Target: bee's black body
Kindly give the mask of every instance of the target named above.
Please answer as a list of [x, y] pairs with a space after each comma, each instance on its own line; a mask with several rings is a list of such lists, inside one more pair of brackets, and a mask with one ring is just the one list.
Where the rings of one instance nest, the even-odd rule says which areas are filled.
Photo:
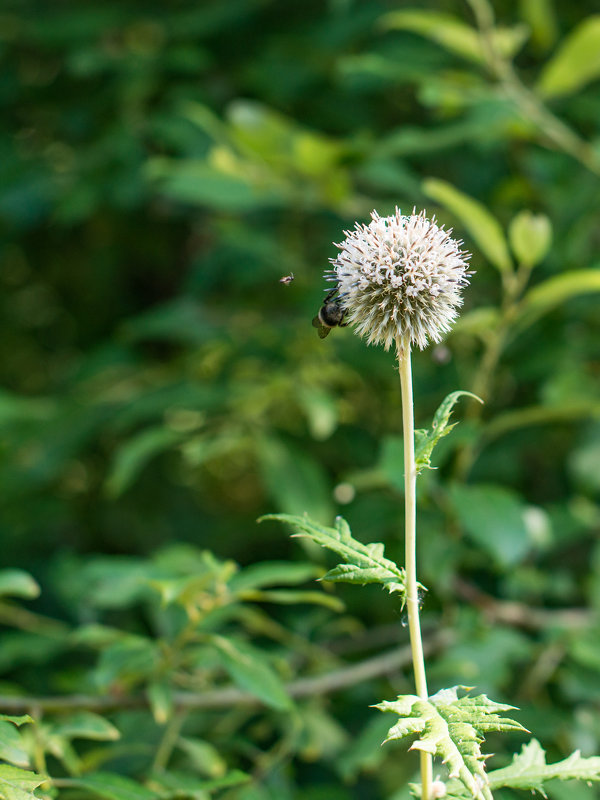
[[312, 319], [312, 326], [318, 328], [319, 338], [325, 338], [333, 327], [344, 327], [349, 323], [344, 323], [345, 311], [338, 299], [334, 299], [337, 291], [337, 286], [325, 297], [323, 304], [317, 315]]

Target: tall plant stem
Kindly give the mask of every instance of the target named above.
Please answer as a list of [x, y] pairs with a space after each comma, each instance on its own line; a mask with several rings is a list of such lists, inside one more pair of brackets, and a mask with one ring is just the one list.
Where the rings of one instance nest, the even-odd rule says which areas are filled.
[[[423, 648], [419, 616], [419, 601], [416, 562], [416, 472], [414, 440], [414, 421], [410, 343], [397, 338], [397, 346], [402, 403], [404, 451], [405, 517], [405, 560], [406, 582], [406, 601], [412, 658], [417, 695], [425, 700], [428, 696]], [[432, 756], [421, 751], [420, 757], [422, 792], [422, 800], [429, 800], [432, 781]]]

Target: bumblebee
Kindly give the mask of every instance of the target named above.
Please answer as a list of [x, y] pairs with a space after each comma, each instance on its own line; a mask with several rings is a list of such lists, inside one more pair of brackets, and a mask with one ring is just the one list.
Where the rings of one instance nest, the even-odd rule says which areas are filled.
[[328, 293], [324, 299], [323, 304], [318, 313], [312, 320], [312, 326], [318, 329], [318, 335], [323, 340], [330, 332], [333, 327], [345, 327], [349, 324], [343, 321], [346, 312], [339, 301], [335, 296], [338, 290], [336, 286], [332, 291]]

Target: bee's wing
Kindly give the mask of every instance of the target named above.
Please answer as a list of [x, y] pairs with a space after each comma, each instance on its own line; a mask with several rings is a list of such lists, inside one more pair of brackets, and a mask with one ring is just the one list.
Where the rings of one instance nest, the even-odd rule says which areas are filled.
[[322, 339], [326, 338], [329, 334], [331, 330], [331, 328], [323, 326], [321, 326], [319, 331], [318, 334], [321, 339]]
[[318, 315], [312, 319], [312, 326], [316, 328], [321, 328], [322, 324], [320, 320]]

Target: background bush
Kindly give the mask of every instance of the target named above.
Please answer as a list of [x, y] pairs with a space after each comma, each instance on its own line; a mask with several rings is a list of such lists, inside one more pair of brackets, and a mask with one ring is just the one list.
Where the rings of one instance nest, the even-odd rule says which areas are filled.
[[[375, 662], [376, 678], [349, 678], [345, 670], [406, 643], [400, 612], [379, 590], [322, 589], [312, 582], [327, 560], [255, 518], [266, 511], [307, 512], [326, 524], [342, 512], [360, 540], [385, 542], [389, 556], [401, 559], [402, 478], [399, 395], [393, 357], [337, 329], [322, 342], [310, 324], [323, 298], [323, 272], [344, 230], [370, 213], [425, 207], [466, 241], [475, 271], [461, 322], [446, 343], [414, 357], [417, 425], [426, 426], [444, 394], [462, 387], [486, 396], [482, 412], [462, 400], [455, 415], [464, 418], [421, 483], [421, 575], [430, 589], [424, 608], [425, 627], [432, 631], [431, 688], [466, 682], [524, 709], [519, 718], [556, 758], [580, 747], [585, 756], [598, 753], [600, 402], [598, 383], [600, 26], [595, 3], [540, 0], [493, 4], [503, 33], [499, 51], [515, 58], [517, 78], [493, 75], [467, 3], [421, 3], [411, 17], [408, 3], [227, 1], [41, 3], [8, 1], [1, 10], [0, 314], [0, 524], [2, 528], [0, 708], [36, 716], [37, 725], [2, 722], [0, 754], [8, 763], [50, 774], [62, 795], [220, 797], [232, 800], [405, 799], [417, 760], [380, 742], [388, 723], [367, 706], [411, 686], [409, 667]], [[513, 316], [502, 317], [507, 308], [506, 259], [523, 260], [511, 222], [523, 209], [547, 216], [553, 229], [552, 245], [535, 269]], [[322, 684], [292, 705], [285, 685], [342, 670], [337, 691]], [[260, 699], [254, 706], [237, 694], [198, 701], [230, 683]], [[493, 220], [466, 209], [463, 194], [490, 210]], [[36, 701], [27, 698], [77, 695], [80, 702]]]

